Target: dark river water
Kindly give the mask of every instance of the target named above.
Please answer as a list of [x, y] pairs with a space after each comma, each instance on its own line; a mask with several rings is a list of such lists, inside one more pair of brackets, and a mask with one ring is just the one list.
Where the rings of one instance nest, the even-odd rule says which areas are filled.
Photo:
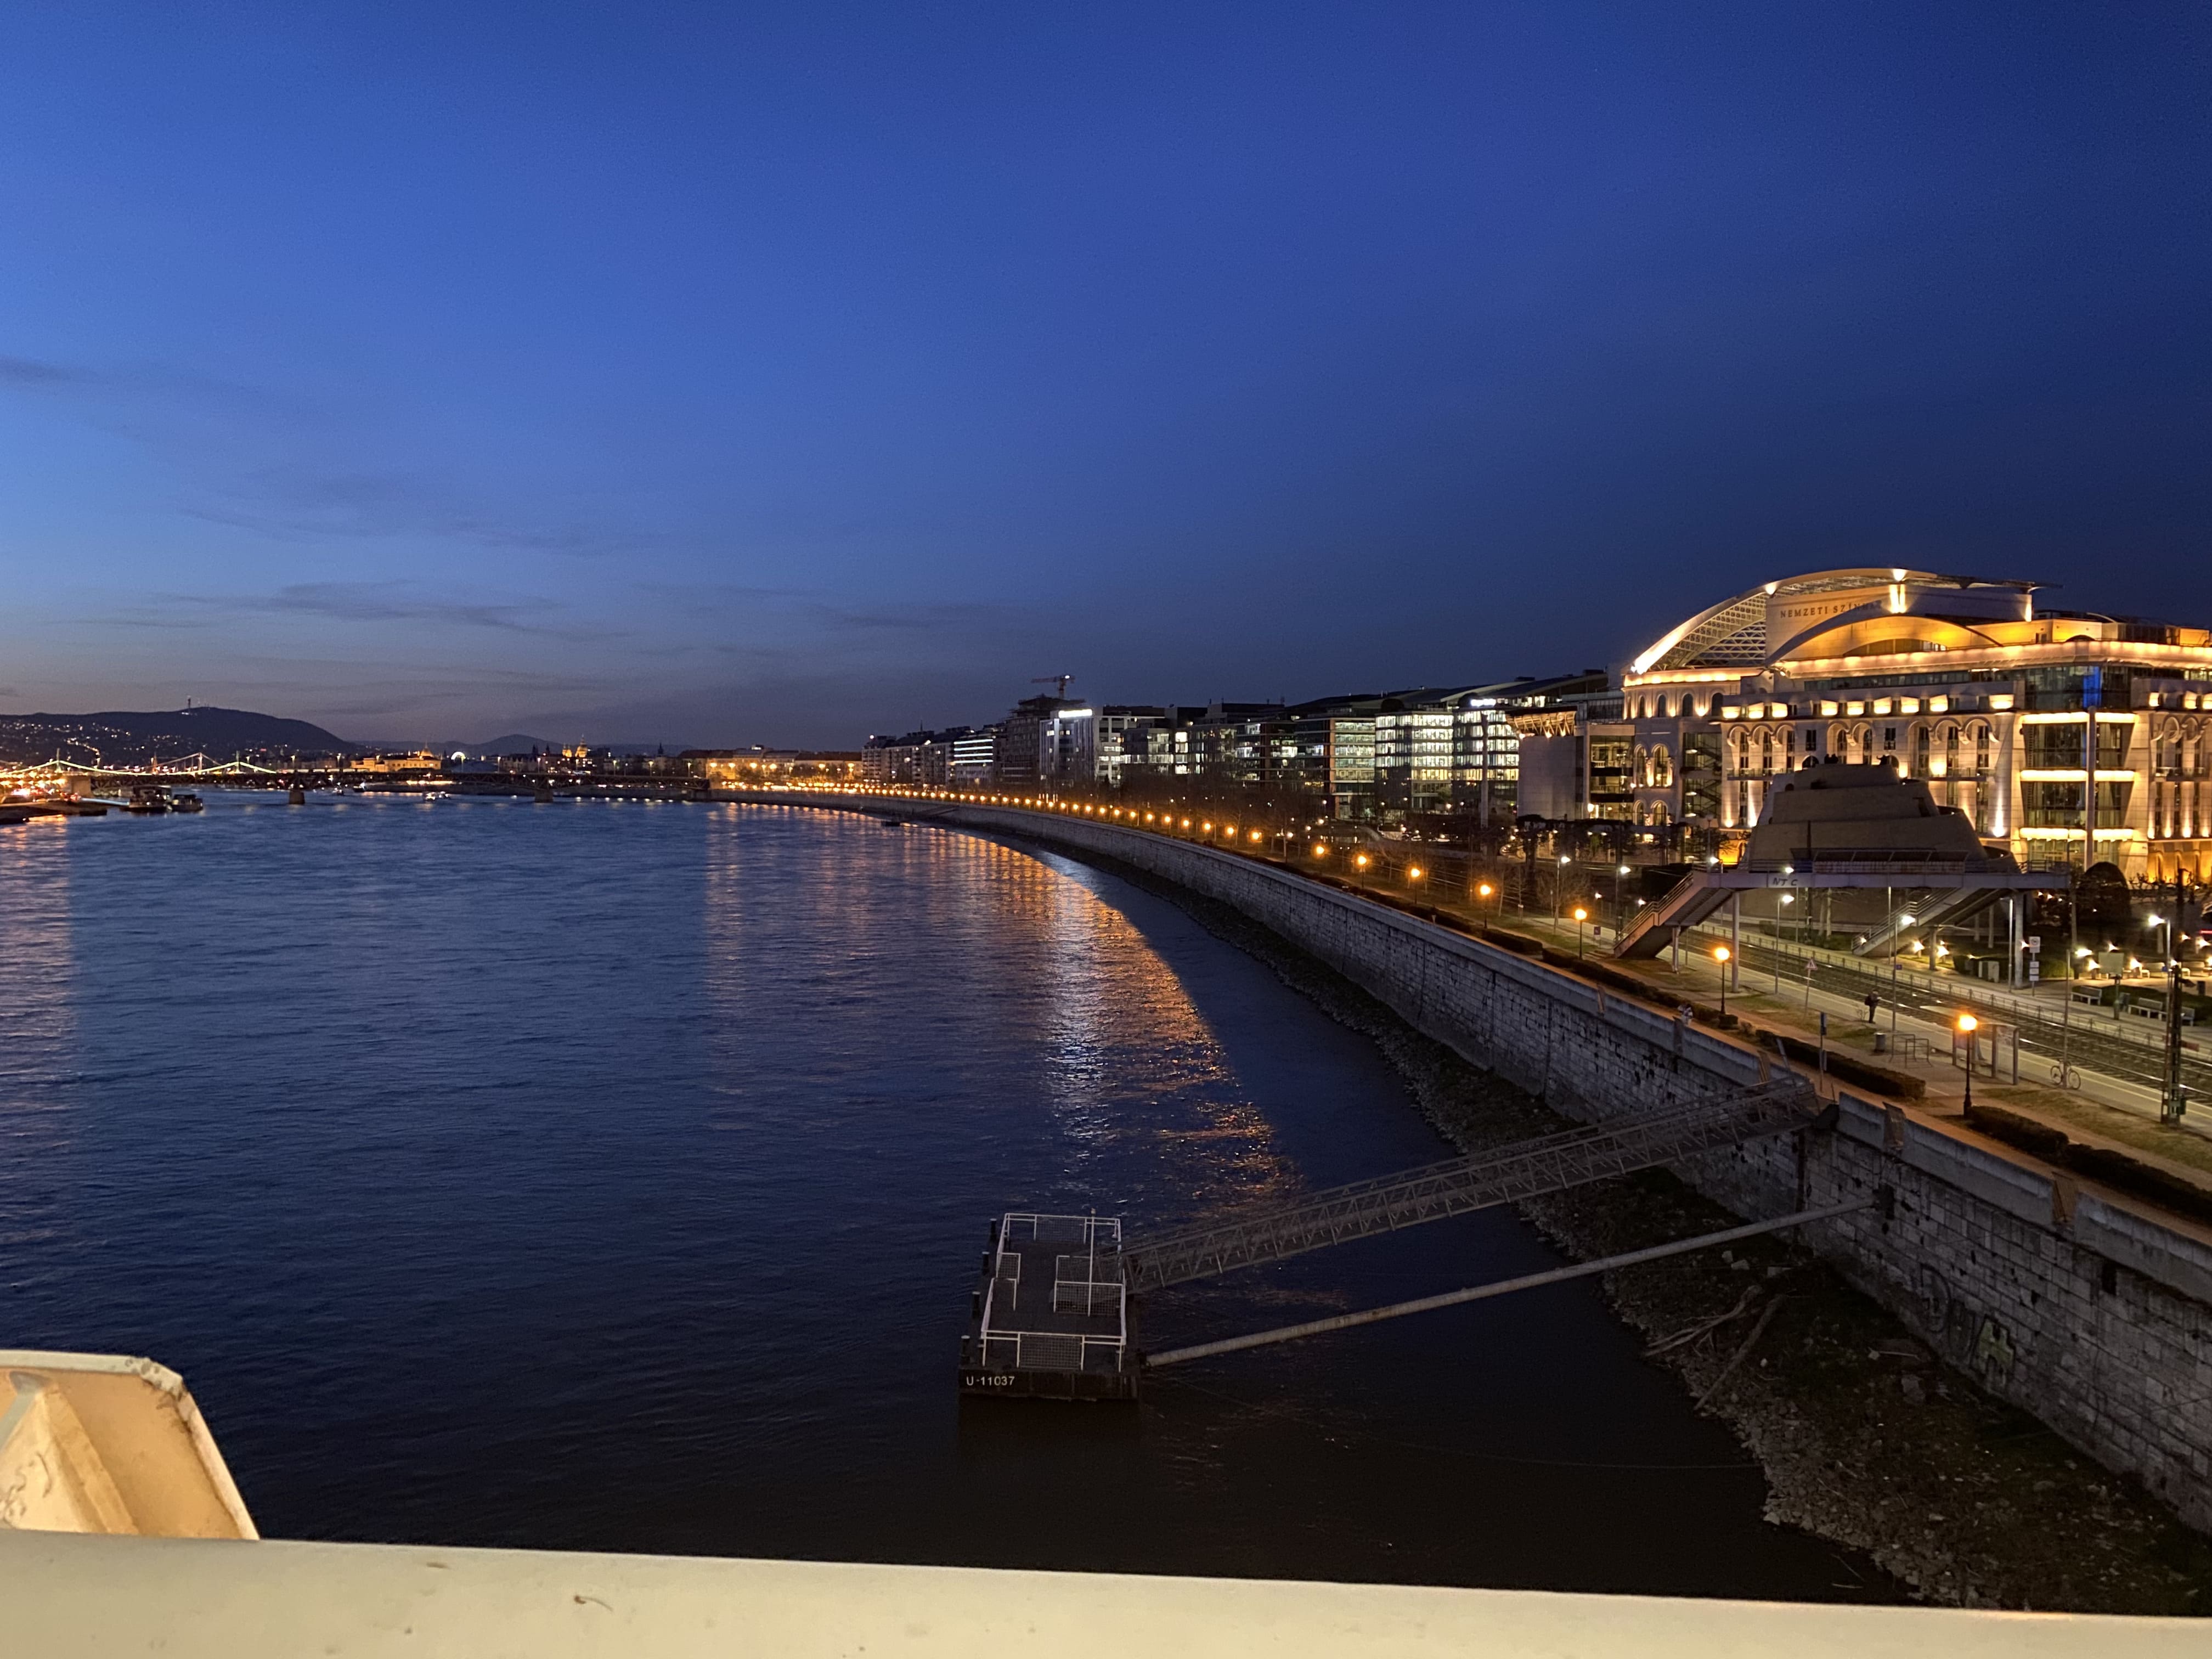
[[[1157, 1377], [1137, 1408], [959, 1400], [957, 1346], [988, 1221], [1006, 1207], [1119, 1212], [1135, 1226], [1446, 1156], [1379, 1053], [1171, 904], [1076, 862], [965, 835], [791, 808], [360, 799], [309, 805], [217, 793], [200, 817], [35, 822], [0, 834], [0, 1346], [141, 1352], [185, 1376], [266, 1535], [1812, 1598], [1886, 1595], [1828, 1546], [1763, 1522], [1763, 1477], [1582, 1283], [1194, 1364]], [[1541, 1268], [1558, 1258], [1516, 1218], [1496, 1211], [1156, 1295], [1144, 1310], [1146, 1342], [1170, 1346]]]

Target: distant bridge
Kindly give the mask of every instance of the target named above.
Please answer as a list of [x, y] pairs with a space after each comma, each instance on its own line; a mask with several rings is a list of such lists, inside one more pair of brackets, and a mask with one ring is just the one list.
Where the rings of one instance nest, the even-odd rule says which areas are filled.
[[52, 759], [10, 768], [0, 766], [0, 781], [13, 786], [57, 782], [65, 778], [83, 777], [101, 783], [112, 781], [125, 785], [143, 782], [249, 783], [268, 787], [286, 787], [293, 781], [333, 779], [338, 769], [331, 764], [272, 768], [239, 759], [219, 762], [199, 751], [173, 761], [157, 762], [137, 767], [119, 767]]

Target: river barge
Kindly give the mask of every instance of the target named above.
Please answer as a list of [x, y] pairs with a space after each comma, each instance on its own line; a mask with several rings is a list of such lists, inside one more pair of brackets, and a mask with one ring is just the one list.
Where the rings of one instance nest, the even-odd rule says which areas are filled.
[[1138, 1364], [1118, 1218], [1017, 1212], [1006, 1213], [991, 1229], [961, 1348], [959, 1382], [963, 1396], [1130, 1401], [1136, 1398]]

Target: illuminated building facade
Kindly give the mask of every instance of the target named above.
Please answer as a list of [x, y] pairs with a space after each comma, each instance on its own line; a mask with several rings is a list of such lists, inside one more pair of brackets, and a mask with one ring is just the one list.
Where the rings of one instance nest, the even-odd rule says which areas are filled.
[[2037, 585], [1885, 568], [1830, 570], [1768, 583], [1698, 613], [1638, 655], [1621, 681], [1632, 818], [1645, 825], [1702, 821], [1730, 830], [1755, 826], [1774, 780], [1816, 759], [1891, 763], [2025, 862], [2114, 863], [2130, 878], [2212, 880], [2212, 630], [2037, 606]]
[[994, 743], [994, 775], [1000, 782], [1018, 787], [1088, 784], [1096, 778], [1097, 767], [1097, 711], [1091, 705], [1064, 698], [1042, 696], [1022, 700], [997, 729]]

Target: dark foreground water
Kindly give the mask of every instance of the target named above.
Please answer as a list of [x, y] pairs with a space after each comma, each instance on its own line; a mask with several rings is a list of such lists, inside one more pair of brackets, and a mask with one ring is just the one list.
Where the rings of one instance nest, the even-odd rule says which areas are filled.
[[[1580, 1284], [1195, 1365], [1157, 1379], [1139, 1409], [959, 1401], [956, 1346], [988, 1220], [1006, 1206], [1120, 1212], [1134, 1224], [1378, 1173], [1445, 1155], [1377, 1052], [1171, 905], [1079, 864], [962, 835], [793, 808], [362, 799], [309, 805], [216, 795], [200, 817], [38, 822], [0, 835], [0, 1345], [144, 1352], [186, 1376], [266, 1534], [1816, 1598], [1886, 1593], [1825, 1545], [1762, 1522], [1763, 1478]], [[1492, 1212], [1153, 1297], [1145, 1336], [1161, 1347], [1541, 1268], [1556, 1259], [1522, 1224]]]

